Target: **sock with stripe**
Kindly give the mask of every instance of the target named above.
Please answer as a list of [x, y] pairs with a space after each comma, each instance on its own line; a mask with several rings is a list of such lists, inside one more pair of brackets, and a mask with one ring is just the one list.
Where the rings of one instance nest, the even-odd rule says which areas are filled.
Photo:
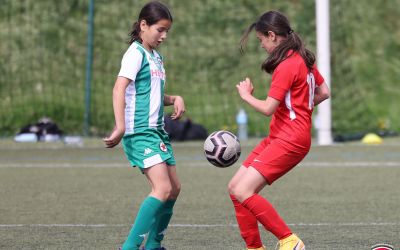
[[246, 208], [232, 195], [229, 195], [232, 201], [235, 209], [236, 218], [239, 226], [240, 233], [246, 244], [247, 248], [254, 248], [254, 249], [262, 247], [262, 243], [259, 231], [258, 224], [256, 217]]
[[163, 239], [167, 228], [171, 218], [173, 214], [173, 208], [176, 201], [177, 200], [167, 200], [163, 205], [160, 210], [157, 217], [155, 222], [149, 234], [145, 245], [145, 249], [156, 249], [161, 247], [161, 242]]
[[126, 240], [122, 247], [122, 250], [138, 250], [146, 236], [149, 232], [153, 225], [159, 212], [161, 207], [163, 206], [163, 202], [152, 196], [148, 196], [142, 203], [139, 210], [134, 223]]
[[292, 234], [292, 232], [284, 221], [279, 215], [270, 203], [264, 198], [258, 194], [254, 194], [241, 203], [242, 205], [248, 209], [257, 219], [264, 227], [264, 228], [272, 233], [280, 240]]

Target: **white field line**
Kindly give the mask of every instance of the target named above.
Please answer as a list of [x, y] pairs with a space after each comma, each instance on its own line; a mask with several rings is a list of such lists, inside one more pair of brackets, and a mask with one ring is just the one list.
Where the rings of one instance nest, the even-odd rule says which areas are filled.
[[312, 167], [400, 167], [400, 162], [355, 162], [350, 161], [346, 162], [308, 162], [300, 163], [299, 166]]
[[[58, 228], [69, 228], [67, 227], [76, 228], [106, 228], [125, 227], [129, 227], [132, 225], [124, 224], [0, 224], [0, 228]], [[309, 227], [321, 227], [344, 226], [356, 227], [369, 226], [379, 227], [382, 226], [400, 226], [400, 223], [390, 222], [360, 222], [358, 223], [289, 223], [288, 226]], [[238, 224], [172, 224], [168, 226], [170, 227], [193, 228], [206, 228], [229, 227], [238, 227]]]
[[[120, 168], [124, 168], [129, 167], [129, 163], [94, 163], [90, 162], [84, 163], [28, 163], [15, 163], [0, 162], [0, 168]], [[336, 167], [334, 168], [342, 167], [346, 168], [359, 167], [393, 167], [395, 168], [400, 167], [400, 162], [376, 162], [354, 161], [343, 161], [339, 162], [303, 162], [298, 165], [302, 167], [323, 168]], [[195, 162], [178, 161], [178, 167], [213, 167], [205, 161], [193, 161]]]
[[[5, 140], [0, 140], [0, 150], [22, 150], [29, 149], [38, 150], [43, 149], [47, 150], [78, 149], [105, 149], [104, 145], [100, 143], [87, 143], [83, 142], [83, 145], [66, 145], [62, 143], [15, 143], [12, 139], [6, 142], [2, 142]], [[357, 141], [346, 143], [334, 143], [330, 145], [319, 145], [315, 142], [312, 143], [312, 148], [331, 148], [329, 147], [338, 148], [342, 147], [365, 148], [369, 148], [374, 147], [381, 148], [385, 147], [389, 148], [396, 147], [400, 147], [400, 143], [399, 142], [384, 140], [384, 144], [374, 145], [363, 144]], [[199, 141], [188, 141], [182, 142], [172, 141], [173, 148], [194, 148], [203, 149], [203, 142]], [[250, 140], [241, 142], [241, 147], [253, 147], [259, 143], [263, 138], [251, 138]], [[118, 145], [114, 148], [122, 149], [122, 145]], [[103, 139], [99, 138], [99, 142]]]
[[7, 168], [5, 167], [14, 168], [112, 168], [125, 167], [129, 167], [129, 163], [76, 163], [10, 163], [2, 162], [4, 163], [0, 163], [0, 168]]

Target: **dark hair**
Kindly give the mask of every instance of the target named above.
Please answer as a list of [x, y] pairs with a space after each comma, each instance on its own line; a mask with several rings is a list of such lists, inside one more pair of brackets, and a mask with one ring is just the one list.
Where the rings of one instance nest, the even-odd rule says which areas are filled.
[[152, 25], [163, 19], [170, 20], [172, 23], [173, 19], [172, 16], [168, 8], [163, 4], [157, 1], [152, 1], [148, 3], [141, 9], [141, 10], [137, 21], [133, 23], [132, 28], [132, 29], [129, 33], [129, 38], [130, 36], [128, 43], [131, 44], [135, 41], [143, 42], [142, 41], [140, 37], [140, 31], [141, 33], [140, 24], [141, 20], [145, 20], [148, 25]]
[[240, 42], [240, 48], [243, 53], [243, 48], [247, 41], [249, 33], [254, 29], [256, 31], [268, 36], [268, 32], [271, 31], [277, 35], [285, 38], [270, 54], [268, 58], [264, 62], [261, 68], [268, 73], [272, 73], [279, 64], [288, 57], [292, 54], [288, 54], [290, 50], [298, 52], [303, 59], [308, 69], [311, 70], [315, 62], [315, 57], [313, 53], [307, 49], [306, 49], [304, 44], [300, 37], [294, 32], [290, 26], [289, 20], [281, 13], [277, 11], [268, 11], [261, 16], [258, 20], [250, 25], [245, 32]]

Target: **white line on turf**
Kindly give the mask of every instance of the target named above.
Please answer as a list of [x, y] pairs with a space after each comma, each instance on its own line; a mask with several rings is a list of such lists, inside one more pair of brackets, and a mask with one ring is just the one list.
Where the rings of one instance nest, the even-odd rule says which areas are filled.
[[[42, 228], [63, 227], [65, 228], [70, 227], [97, 228], [123, 227], [128, 227], [131, 225], [125, 224], [0, 224], [0, 228], [17, 228], [32, 227], [37, 228], [44, 227]], [[400, 223], [388, 222], [355, 222], [353, 223], [289, 223], [288, 226], [311, 227], [320, 227], [343, 226], [357, 227], [364, 226], [399, 226]], [[171, 224], [170, 227], [195, 228], [205, 228], [228, 227], [237, 227], [237, 224]]]
[[[64, 163], [14, 163], [0, 162], [0, 168], [120, 168], [124, 168], [129, 167], [129, 163]], [[395, 168], [400, 167], [400, 162], [359, 162], [346, 161], [342, 162], [303, 162], [298, 165], [304, 167], [320, 168], [339, 167], [349, 168], [356, 167], [354, 168], [363, 167], [391, 167]], [[208, 167], [212, 166], [205, 162], [188, 162], [182, 161], [177, 163], [179, 166], [194, 167]]]

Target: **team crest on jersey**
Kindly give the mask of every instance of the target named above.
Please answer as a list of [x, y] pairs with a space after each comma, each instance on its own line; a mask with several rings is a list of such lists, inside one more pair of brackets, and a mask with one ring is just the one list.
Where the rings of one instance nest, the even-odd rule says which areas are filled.
[[160, 149], [164, 152], [168, 151], [167, 150], [167, 148], [165, 144], [161, 141], [160, 144]]
[[156, 57], [158, 58], [156, 59], [159, 65], [162, 66], [163, 64], [163, 62], [161, 58], [160, 57]]

